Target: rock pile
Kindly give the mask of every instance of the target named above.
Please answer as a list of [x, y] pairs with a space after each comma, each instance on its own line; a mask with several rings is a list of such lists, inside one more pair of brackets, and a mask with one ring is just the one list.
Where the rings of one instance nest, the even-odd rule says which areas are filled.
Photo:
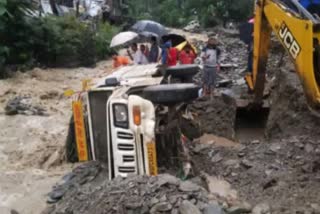
[[[199, 214], [203, 213], [210, 214], [238, 213], [242, 210], [251, 211], [250, 205], [240, 205], [237, 200], [237, 192], [233, 190], [228, 182], [205, 175], [203, 175], [208, 184], [210, 192], [199, 184], [200, 177], [195, 178], [193, 182], [188, 180], [183, 181], [176, 177], [168, 174], [161, 174], [154, 177], [131, 175], [126, 178], [117, 177], [113, 180], [109, 181], [104, 171], [105, 170], [98, 162], [90, 162], [77, 168], [71, 173], [64, 177], [63, 183], [55, 187], [53, 191], [49, 194], [49, 198], [48, 202], [53, 203], [42, 214], [90, 213], [127, 214], [159, 213], [176, 214]], [[228, 206], [232, 203], [237, 206]], [[211, 194], [211, 190], [214, 190]]]
[[46, 110], [43, 108], [39, 106], [32, 103], [32, 101], [31, 97], [25, 97], [27, 96], [20, 97], [22, 96], [17, 96], [7, 102], [5, 109], [5, 114], [8, 115], [14, 115], [18, 114], [29, 115], [36, 115], [43, 116], [47, 115]]

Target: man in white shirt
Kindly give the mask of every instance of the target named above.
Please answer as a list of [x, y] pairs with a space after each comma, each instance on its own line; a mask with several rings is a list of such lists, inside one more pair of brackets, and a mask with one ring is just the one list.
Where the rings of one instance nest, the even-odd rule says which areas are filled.
[[203, 71], [203, 91], [204, 95], [210, 95], [213, 90], [215, 86], [216, 77], [216, 73], [220, 66], [219, 63], [220, 50], [217, 46], [218, 42], [215, 38], [210, 38], [206, 47], [202, 50], [201, 55], [201, 57], [203, 61], [204, 66]]
[[131, 45], [131, 49], [133, 53], [131, 53], [128, 49], [127, 52], [130, 58], [134, 63], [135, 64], [148, 64], [148, 61], [146, 57], [141, 51], [142, 50], [139, 50], [136, 43], [134, 43]]

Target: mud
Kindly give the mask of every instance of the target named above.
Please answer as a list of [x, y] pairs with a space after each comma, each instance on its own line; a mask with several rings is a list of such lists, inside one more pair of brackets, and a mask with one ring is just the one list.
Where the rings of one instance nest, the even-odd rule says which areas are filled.
[[209, 97], [204, 97], [200, 98], [190, 105], [190, 110], [194, 116], [194, 121], [197, 121], [199, 130], [201, 134], [207, 133], [209, 134], [213, 134], [231, 139], [235, 139], [235, 130], [236, 108], [236, 104], [234, 99], [230, 97], [224, 96], [211, 96], [213, 97], [207, 96]]
[[298, 78], [296, 73], [288, 72], [289, 69], [285, 68], [276, 74], [275, 86], [272, 92], [270, 112], [266, 130], [266, 133], [269, 138], [275, 138], [279, 137], [283, 138], [293, 136], [291, 135], [302, 136], [300, 135], [307, 136], [310, 138], [316, 138], [320, 136], [320, 132], [319, 128], [320, 122], [319, 117], [313, 114], [308, 107], [304, 93], [302, 89], [301, 83]]
[[[81, 80], [90, 77], [98, 76], [105, 72], [109, 72], [111, 63], [107, 61], [100, 63], [96, 68], [90, 69], [85, 68], [69, 69], [47, 69], [45, 70], [37, 68], [25, 73], [16, 72], [11, 79], [0, 80], [0, 159], [1, 163], [0, 168], [0, 209], [14, 209], [20, 213], [25, 214], [31, 214], [40, 213], [46, 206], [46, 195], [54, 184], [65, 174], [73, 168], [74, 166], [65, 162], [64, 146], [68, 124], [71, 113], [70, 100], [63, 95], [64, 91], [70, 88], [78, 91], [81, 87]], [[6, 105], [17, 98], [24, 98], [23, 102], [14, 102], [16, 109], [15, 115], [5, 115]], [[39, 111], [40, 107], [45, 110], [46, 115], [38, 116], [44, 111]]]

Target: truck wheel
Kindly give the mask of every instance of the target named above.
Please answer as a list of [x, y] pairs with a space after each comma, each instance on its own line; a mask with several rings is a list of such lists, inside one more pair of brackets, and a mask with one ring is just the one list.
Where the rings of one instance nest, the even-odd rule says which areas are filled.
[[74, 119], [73, 114], [70, 119], [68, 130], [68, 133], [66, 141], [66, 155], [67, 161], [73, 163], [78, 162], [78, 157], [76, 143], [75, 131], [74, 124]]
[[167, 75], [171, 75], [173, 76], [171, 77], [182, 78], [190, 76], [191, 78], [195, 75], [200, 71], [200, 67], [198, 65], [192, 64], [187, 64], [185, 65], [178, 65], [169, 67], [166, 69], [166, 73]]
[[186, 102], [191, 101], [197, 98], [198, 98], [198, 92], [200, 88], [200, 87], [194, 84], [170, 84], [166, 85], [158, 85], [146, 87], [143, 91], [143, 95], [145, 99], [147, 99], [156, 104], [168, 104], [166, 105], [174, 104], [182, 102]]

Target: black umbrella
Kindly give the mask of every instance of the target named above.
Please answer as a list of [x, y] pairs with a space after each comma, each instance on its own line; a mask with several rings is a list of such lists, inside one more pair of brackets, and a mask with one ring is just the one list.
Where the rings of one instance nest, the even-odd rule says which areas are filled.
[[144, 32], [150, 32], [155, 34], [161, 37], [162, 36], [167, 34], [167, 31], [164, 26], [156, 22], [148, 20], [142, 20], [140, 21], [139, 21], [131, 27], [132, 30], [139, 33]]
[[241, 39], [244, 43], [249, 44], [250, 44], [253, 38], [252, 36], [253, 32], [253, 23], [245, 23], [241, 25], [240, 25], [239, 29], [240, 35], [240, 41]]
[[142, 32], [140, 33], [139, 34], [140, 42], [150, 42], [152, 37], [156, 38], [156, 41], [159, 42], [159, 36], [157, 34], [149, 32]]
[[173, 47], [174, 47], [180, 44], [185, 41], [187, 40], [182, 36], [177, 34], [167, 34], [169, 35], [162, 36], [162, 39], [163, 43], [168, 42], [166, 41], [171, 41]]

